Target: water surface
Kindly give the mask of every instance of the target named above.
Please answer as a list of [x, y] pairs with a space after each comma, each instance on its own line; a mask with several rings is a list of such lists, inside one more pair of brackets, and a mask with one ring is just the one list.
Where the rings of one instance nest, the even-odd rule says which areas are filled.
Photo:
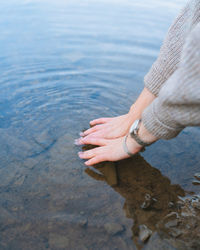
[[[133, 190], [137, 184], [124, 176], [120, 165], [115, 165], [118, 170], [118, 181], [122, 180], [118, 187], [113, 188], [104, 171], [100, 177], [85, 170], [84, 163], [77, 158], [78, 149], [73, 144], [74, 139], [78, 137], [79, 131], [87, 128], [90, 120], [102, 116], [112, 116], [125, 113], [143, 88], [143, 78], [156, 58], [161, 44], [170, 24], [180, 9], [184, 5], [184, 1], [152, 1], [93, 0], [85, 1], [75, 0], [65, 1], [61, 0], [55, 1], [13, 0], [1, 3], [0, 16], [0, 76], [0, 197], [0, 228], [1, 232], [0, 249], [135, 249], [132, 239], [134, 215], [127, 215], [127, 199], [129, 206], [135, 207], [147, 192], [154, 192], [152, 187], [168, 177], [165, 188], [160, 187], [164, 194], [164, 189], [175, 194], [174, 199], [185, 191], [198, 192], [198, 186], [192, 186], [193, 174], [199, 170], [199, 128], [188, 128], [175, 139], [168, 142], [160, 141], [148, 148], [141, 159], [122, 162], [126, 169], [127, 176], [135, 176], [134, 164], [140, 164], [146, 170], [135, 177], [138, 181], [138, 188]], [[158, 180], [145, 178], [145, 173], [157, 173]], [[117, 223], [119, 230], [116, 234], [111, 229]], [[140, 190], [137, 197], [131, 195]], [[180, 186], [174, 188], [173, 183]], [[144, 185], [145, 180], [149, 185]], [[141, 192], [142, 184], [144, 188]]]

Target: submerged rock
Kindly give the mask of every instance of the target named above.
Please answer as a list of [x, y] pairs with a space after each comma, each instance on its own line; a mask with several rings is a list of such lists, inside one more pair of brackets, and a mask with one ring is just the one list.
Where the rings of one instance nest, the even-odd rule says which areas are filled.
[[173, 202], [169, 202], [168, 205], [169, 208], [173, 208], [174, 207], [174, 203]]
[[81, 227], [85, 227], [86, 226], [88, 222], [87, 218], [83, 218], [79, 220], [79, 224]]
[[179, 221], [176, 219], [174, 220], [172, 220], [166, 223], [165, 226], [167, 228], [176, 227], [178, 225]]
[[144, 250], [162, 250], [160, 249], [165, 250], [175, 250], [175, 248], [166, 240], [161, 238], [159, 234], [156, 231], [151, 237], [148, 242], [146, 246], [145, 245]]
[[197, 227], [198, 223], [197, 224], [197, 219], [194, 217], [190, 217], [186, 224], [186, 228], [189, 229], [193, 229]]
[[165, 221], [167, 219], [172, 219], [170, 220], [175, 219], [179, 218], [179, 216], [177, 212], [172, 212], [168, 214], [164, 217]]
[[140, 241], [145, 242], [147, 241], [152, 234], [152, 231], [145, 225], [140, 225], [139, 228], [139, 237]]
[[200, 180], [200, 173], [195, 173], [194, 177], [198, 180]]
[[200, 209], [200, 197], [196, 195], [197, 196], [194, 196], [191, 200], [191, 204], [193, 208]]
[[141, 206], [142, 209], [146, 209], [150, 208], [153, 203], [157, 201], [156, 200], [155, 198], [152, 198], [150, 194], [146, 193], [144, 199], [144, 201]]
[[104, 226], [104, 227], [107, 232], [108, 233], [112, 235], [115, 235], [124, 231], [124, 227], [121, 225], [117, 223], [106, 223]]
[[177, 228], [172, 228], [174, 229], [169, 232], [169, 233], [172, 237], [176, 238], [180, 236], [182, 233], [182, 231], [181, 230]]
[[200, 185], [200, 181], [198, 180], [193, 180], [192, 183], [194, 185]]

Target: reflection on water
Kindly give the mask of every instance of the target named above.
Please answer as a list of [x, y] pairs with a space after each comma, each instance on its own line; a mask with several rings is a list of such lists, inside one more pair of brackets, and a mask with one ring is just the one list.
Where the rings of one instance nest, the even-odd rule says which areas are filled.
[[[185, 2], [180, 0], [166, 2], [155, 0], [148, 1], [116, 0], [73, 0], [68, 1], [38, 0], [11, 0], [1, 2], [0, 15], [0, 49], [0, 190], [0, 249], [135, 249], [142, 225], [146, 225], [153, 233], [161, 218], [171, 211], [176, 211], [177, 197], [188, 191], [199, 192], [199, 186], [192, 184], [194, 174], [199, 172], [199, 129], [189, 128], [179, 135], [177, 139], [169, 142], [161, 141], [148, 148], [133, 164], [133, 160], [124, 161], [108, 167], [86, 170], [77, 156], [78, 149], [73, 146], [73, 142], [80, 131], [88, 127], [89, 120], [101, 116], [111, 116], [125, 113], [143, 87], [143, 78], [157, 55], [164, 36], [170, 24]], [[198, 201], [188, 201], [189, 203], [198, 205]], [[95, 179], [107, 181], [97, 182]]]
[[[187, 249], [194, 248], [198, 249], [199, 245], [199, 233], [200, 221], [198, 217], [200, 213], [200, 196], [198, 195], [191, 198], [185, 198], [185, 192], [180, 185], [172, 184], [168, 178], [162, 175], [160, 171], [147, 163], [142, 156], [137, 155], [132, 158], [117, 162], [118, 163], [102, 163], [97, 165], [93, 168], [86, 168], [85, 172], [94, 179], [107, 182], [111, 187], [125, 199], [123, 206], [124, 212], [127, 218], [132, 219], [133, 223], [132, 230], [132, 237], [135, 244], [139, 249], [143, 247], [150, 237], [156, 239], [154, 243], [148, 243], [145, 249], [155, 249], [156, 244], [159, 242], [157, 232], [162, 236], [162, 240], [164, 243], [166, 239], [170, 240], [158, 249], [164, 249], [167, 245], [169, 250], [174, 248]], [[120, 234], [123, 235], [124, 227], [117, 224], [107, 224], [106, 229], [114, 235]], [[190, 245], [184, 245], [189, 241], [195, 241]], [[191, 229], [195, 231], [195, 232], [192, 236]], [[197, 212], [193, 209], [198, 207]], [[175, 237], [176, 241], [172, 241]]]

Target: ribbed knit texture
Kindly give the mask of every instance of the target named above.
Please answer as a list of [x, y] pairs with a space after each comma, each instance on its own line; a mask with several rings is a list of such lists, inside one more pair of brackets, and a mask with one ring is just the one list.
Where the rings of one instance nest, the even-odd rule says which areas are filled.
[[[170, 139], [176, 136], [181, 130], [187, 126], [200, 126], [200, 1], [195, 0], [189, 3], [177, 20], [179, 19], [181, 24], [174, 29], [175, 25], [171, 28], [166, 40], [164, 41], [163, 48], [170, 48], [167, 55], [167, 49], [162, 52], [150, 71], [147, 76], [148, 82], [147, 86], [149, 90], [158, 95], [158, 97], [147, 107], [143, 113], [142, 118], [144, 125], [148, 131], [158, 138], [166, 139]], [[179, 40], [175, 38], [178, 33]], [[171, 42], [174, 38], [176, 42]], [[172, 44], [174, 44], [173, 51], [172, 48]], [[170, 36], [172, 40], [168, 40]]]
[[191, 0], [186, 6], [175, 20], [172, 25], [169, 29], [160, 51], [159, 55], [157, 59], [152, 66], [150, 70], [144, 79], [145, 87], [151, 91], [154, 95], [158, 96], [160, 89], [163, 84], [174, 72], [178, 67], [180, 60], [181, 52], [186, 38], [192, 30], [200, 20], [200, 0]]

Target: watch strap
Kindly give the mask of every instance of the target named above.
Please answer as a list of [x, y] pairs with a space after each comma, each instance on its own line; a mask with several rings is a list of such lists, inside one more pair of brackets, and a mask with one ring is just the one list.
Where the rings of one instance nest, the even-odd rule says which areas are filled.
[[[131, 156], [131, 157], [135, 155], [136, 154], [131, 153], [128, 149], [126, 142], [127, 140], [128, 134], [124, 137], [123, 144], [123, 148], [126, 153], [130, 156]], [[144, 152], [145, 150], [144, 146], [141, 150], [141, 152]]]
[[140, 137], [136, 134], [132, 133], [130, 134], [133, 139], [140, 145], [144, 147], [149, 146], [153, 143], [151, 142], [145, 142], [139, 138]]

